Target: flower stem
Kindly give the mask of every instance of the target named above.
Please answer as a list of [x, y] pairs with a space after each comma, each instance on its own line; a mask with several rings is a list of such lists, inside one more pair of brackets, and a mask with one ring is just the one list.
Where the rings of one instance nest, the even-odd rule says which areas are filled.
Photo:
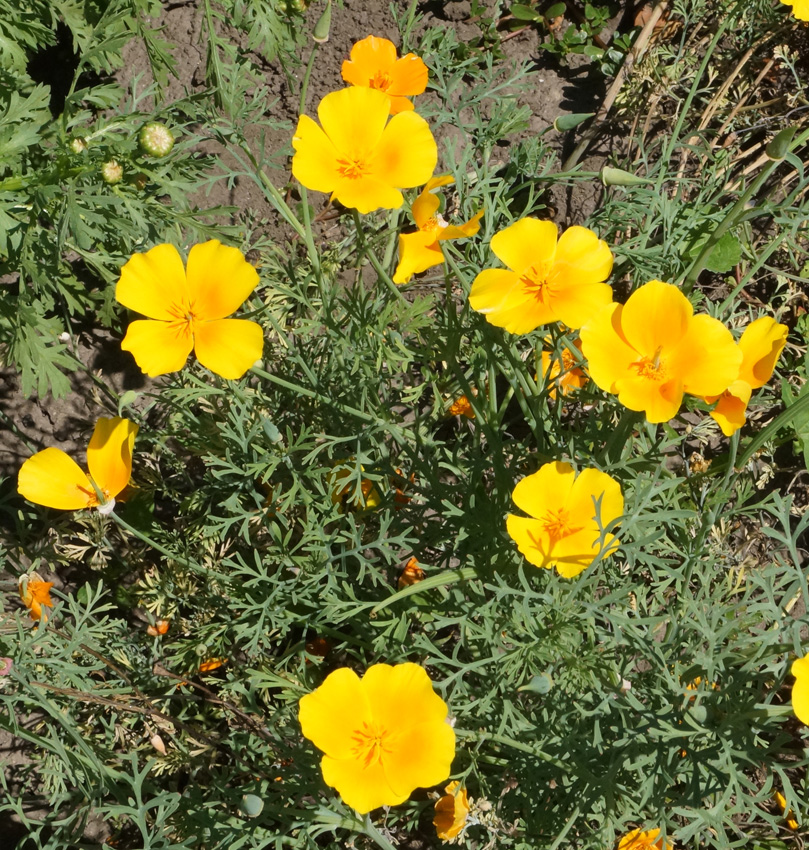
[[382, 834], [375, 826], [370, 819], [370, 815], [366, 815], [361, 828], [361, 831], [374, 841], [381, 850], [396, 850], [396, 846], [387, 839]]

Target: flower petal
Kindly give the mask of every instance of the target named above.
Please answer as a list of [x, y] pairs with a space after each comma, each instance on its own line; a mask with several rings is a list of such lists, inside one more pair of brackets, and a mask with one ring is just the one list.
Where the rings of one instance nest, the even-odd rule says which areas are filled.
[[491, 249], [498, 258], [513, 271], [520, 273], [531, 266], [549, 263], [554, 259], [557, 241], [558, 229], [555, 223], [530, 217], [525, 217], [495, 234], [491, 240]]
[[491, 269], [483, 271], [476, 277], [470, 290], [469, 303], [472, 308], [484, 314], [489, 323], [502, 328], [511, 333], [528, 333], [542, 324], [555, 321], [557, 317], [548, 304], [542, 303], [525, 287], [516, 273], [506, 269]]
[[592, 231], [582, 226], [571, 226], [562, 233], [558, 240], [554, 262], [554, 275], [560, 284], [568, 285], [590, 283], [601, 283], [609, 277], [613, 266], [613, 256], [609, 246]]
[[[379, 145], [389, 116], [389, 98], [384, 92], [374, 89], [355, 86], [325, 94], [318, 107], [318, 115], [322, 128], [336, 150], [338, 158], [345, 157], [349, 159], [367, 160]], [[430, 174], [418, 182], [424, 182]]]
[[653, 358], [660, 349], [664, 351], [671, 349], [680, 343], [688, 330], [693, 311], [693, 307], [683, 293], [674, 285], [654, 280], [645, 284], [632, 293], [624, 306], [621, 319], [622, 332], [628, 343], [641, 355]]
[[198, 320], [212, 320], [225, 318], [237, 310], [255, 288], [259, 281], [258, 273], [237, 248], [225, 246], [215, 239], [192, 247], [189, 253], [187, 267], [187, 279], [192, 311]]
[[373, 762], [366, 767], [363, 761], [356, 759], [337, 760], [327, 755], [321, 761], [321, 768], [326, 784], [336, 789], [345, 803], [359, 813], [364, 814], [383, 805], [398, 805], [407, 799], [410, 792], [403, 794], [395, 792], [390, 786], [381, 761]]
[[193, 340], [187, 323], [149, 320], [137, 320], [130, 323], [125, 336], [121, 343], [122, 350], [131, 352], [142, 371], [150, 377], [154, 377], [182, 369], [193, 347]]
[[737, 380], [719, 398], [715, 408], [710, 413], [711, 417], [718, 423], [724, 435], [728, 437], [732, 436], [737, 430], [743, 426], [746, 420], [746, 411], [752, 392], [750, 385], [743, 381]]
[[341, 179], [338, 169], [338, 154], [334, 146], [325, 133], [312, 119], [305, 115], [301, 115], [292, 142], [295, 151], [291, 165], [293, 175], [304, 187], [321, 192], [331, 192]]
[[392, 116], [400, 113], [414, 110], [414, 104], [407, 97], [399, 96], [389, 96], [390, 106], [390, 113]]
[[638, 353], [629, 346], [622, 332], [622, 316], [624, 307], [616, 302], [601, 309], [590, 318], [580, 330], [580, 338], [582, 345], [582, 352], [587, 361], [587, 370], [594, 382], [602, 389], [608, 392], [613, 392], [617, 381], [630, 377], [630, 365], [638, 359]]
[[401, 733], [419, 724], [430, 722], [442, 725], [447, 715], [448, 709], [446, 703], [434, 690], [432, 682], [423, 667], [413, 663], [404, 663], [393, 666], [385, 664], [375, 664], [368, 668], [361, 681], [361, 688], [367, 699], [374, 722], [389, 730]]
[[761, 387], [770, 380], [777, 361], [785, 345], [788, 332], [787, 326], [776, 322], [772, 317], [764, 316], [754, 321], [745, 329], [738, 344], [743, 353], [743, 360], [738, 379], [745, 381], [754, 389]]
[[118, 302], [132, 310], [153, 319], [169, 320], [176, 317], [171, 308], [175, 305], [184, 305], [187, 300], [186, 274], [180, 254], [174, 246], [169, 244], [161, 244], [144, 253], [134, 254], [122, 268], [115, 295]]
[[386, 752], [381, 759], [388, 783], [395, 793], [409, 796], [415, 788], [432, 786], [447, 779], [451, 772], [451, 767], [455, 754], [455, 734], [451, 726], [443, 720], [433, 720], [415, 725], [404, 731], [396, 739], [392, 752]]
[[508, 534], [517, 545], [519, 552], [532, 564], [541, 568], [550, 568], [553, 560], [549, 557], [550, 547], [550, 541], [544, 525], [538, 520], [525, 518], [509, 514], [506, 523]]
[[[590, 566], [601, 551], [598, 529], [596, 523], [592, 522], [578, 532], [562, 538], [554, 542], [549, 556], [559, 575], [565, 578], [572, 578], [579, 574]], [[613, 535], [606, 535], [605, 548], [605, 555], [614, 552], [617, 547], [618, 542]]]
[[[370, 35], [352, 45], [349, 60], [345, 60], [342, 64], [342, 79], [354, 86], [370, 87], [378, 74], [387, 74], [392, 77], [393, 68], [397, 61], [397, 51], [395, 45], [388, 39]], [[401, 95], [407, 92], [396, 92]]]
[[424, 227], [430, 219], [434, 216], [440, 205], [440, 200], [438, 196], [428, 189], [430, 180], [416, 198], [411, 206], [411, 211], [413, 219], [416, 224], [420, 229]]
[[109, 418], [101, 417], [97, 422], [87, 450], [87, 459], [90, 476], [99, 488], [113, 498], [119, 494], [130, 481], [132, 468], [132, 454], [135, 438], [139, 429], [137, 424], [119, 417]]
[[803, 657], [795, 660], [792, 665], [791, 672], [796, 680], [793, 686], [792, 693], [792, 703], [795, 714], [802, 723], [809, 725], [809, 657]]
[[399, 188], [407, 188], [421, 185], [429, 179], [436, 167], [438, 155], [436, 143], [429, 126], [423, 118], [414, 112], [402, 112], [392, 117], [382, 133], [379, 142], [370, 159], [369, 167], [373, 175], [392, 186]]
[[659, 423], [668, 421], [676, 415], [682, 403], [683, 393], [682, 382], [677, 378], [667, 381], [661, 381], [639, 375], [635, 375], [616, 381], [615, 387], [620, 403], [631, 410], [645, 412], [647, 420], [652, 423]]
[[612, 287], [605, 283], [569, 283], [559, 286], [554, 282], [549, 305], [560, 321], [570, 328], [575, 329], [581, 328], [585, 324], [599, 311], [612, 302]]
[[408, 53], [396, 61], [391, 70], [391, 84], [387, 92], [392, 96], [415, 96], [423, 93], [426, 89], [428, 81], [428, 68], [421, 58], [412, 53]]
[[471, 219], [459, 226], [453, 225], [449, 225], [438, 232], [438, 237], [439, 241], [463, 238], [467, 238], [477, 234], [481, 228], [479, 223], [485, 211], [479, 210]]
[[401, 192], [385, 181], [371, 175], [354, 179], [342, 178], [333, 191], [333, 198], [349, 208], [355, 208], [362, 214], [367, 214], [381, 208], [388, 209], [398, 209], [404, 202], [404, 198]]
[[742, 352], [735, 342], [729, 330], [718, 320], [705, 314], [699, 314], [691, 319], [684, 337], [667, 358], [666, 365], [670, 375], [682, 381], [684, 391], [699, 396], [719, 395], [737, 378], [742, 361]]
[[354, 759], [354, 747], [353, 736], [357, 730], [372, 720], [367, 699], [360, 685], [360, 679], [354, 671], [345, 666], [330, 673], [318, 688], [300, 699], [298, 716], [303, 735], [328, 756], [336, 760]]
[[64, 510], [76, 510], [88, 507], [95, 502], [95, 493], [87, 476], [78, 465], [62, 450], [51, 447], [37, 453], [24, 462], [18, 473], [18, 492], [31, 502], [53, 508]]
[[514, 272], [507, 269], [488, 269], [480, 272], [473, 281], [469, 296], [469, 305], [478, 312], [486, 314], [499, 309], [506, 299], [519, 297], [519, 303], [523, 303], [526, 299], [519, 284], [519, 276]]
[[566, 507], [574, 486], [576, 474], [572, 466], [564, 462], [552, 462], [543, 465], [538, 471], [520, 480], [515, 487], [512, 496], [514, 502], [522, 511], [539, 520], [550, 510], [557, 510], [562, 507]]
[[[606, 526], [623, 514], [624, 502], [619, 483], [606, 473], [593, 468], [585, 468], [575, 479], [566, 501], [565, 506], [569, 513], [570, 526], [577, 527], [592, 523], [598, 537], [598, 529], [594, 519], [598, 516], [602, 526]], [[596, 505], [600, 506], [597, 512]]]
[[408, 282], [412, 276], [444, 262], [444, 256], [433, 233], [421, 231], [413, 233], [399, 235], [399, 262], [392, 278], [395, 283], [399, 284]]
[[194, 329], [194, 348], [196, 356], [200, 363], [208, 369], [226, 379], [239, 379], [261, 357], [263, 349], [263, 329], [255, 322], [239, 319], [222, 319], [214, 321], [196, 323]]

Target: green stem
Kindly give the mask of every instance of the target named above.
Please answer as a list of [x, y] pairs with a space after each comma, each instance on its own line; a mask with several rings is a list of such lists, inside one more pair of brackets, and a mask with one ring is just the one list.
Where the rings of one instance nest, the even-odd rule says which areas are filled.
[[383, 836], [372, 822], [368, 813], [365, 818], [362, 828], [362, 832], [374, 841], [381, 850], [396, 850], [396, 846]]
[[489, 742], [506, 746], [518, 751], [532, 755], [547, 763], [555, 766], [565, 773], [569, 773], [570, 767], [560, 760], [546, 753], [534, 746], [529, 745], [507, 736], [481, 731], [464, 730], [455, 728], [455, 732], [458, 737], [476, 741], [482, 744]]
[[318, 44], [316, 41], [312, 48], [307, 66], [301, 86], [299, 102], [299, 114], [305, 114], [306, 98], [308, 91], [309, 84], [316, 56], [318, 51]]

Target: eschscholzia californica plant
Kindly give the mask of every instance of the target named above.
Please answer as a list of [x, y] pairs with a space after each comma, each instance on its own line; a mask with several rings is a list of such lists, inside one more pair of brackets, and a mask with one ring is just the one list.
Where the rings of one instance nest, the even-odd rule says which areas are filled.
[[21, 576], [19, 583], [19, 595], [29, 612], [31, 619], [44, 622], [48, 619], [47, 612], [42, 608], [53, 608], [53, 602], [50, 595], [50, 590], [53, 586], [53, 582], [45, 582], [34, 572], [29, 576]]
[[484, 314], [488, 322], [516, 334], [528, 333], [540, 326], [559, 321], [574, 329], [581, 327], [594, 313], [612, 301], [612, 288], [605, 282], [612, 270], [613, 256], [609, 247], [592, 230], [579, 226], [569, 227], [559, 238], [557, 226], [552, 222], [526, 216], [493, 236], [491, 242], [492, 252], [509, 268], [484, 270], [477, 275], [471, 287], [469, 302], [473, 309]]
[[555, 566], [561, 577], [572, 578], [590, 566], [599, 554], [605, 557], [617, 551], [620, 542], [614, 534], [606, 533], [603, 538], [599, 526], [605, 527], [622, 515], [624, 504], [620, 485], [606, 473], [590, 468], [577, 475], [572, 466], [564, 462], [552, 462], [542, 466], [537, 472], [522, 479], [511, 494], [515, 504], [530, 517], [507, 516], [507, 531], [528, 561], [536, 566], [550, 569]]
[[391, 115], [414, 110], [414, 105], [408, 98], [425, 92], [428, 80], [428, 69], [424, 62], [412, 52], [398, 59], [395, 45], [387, 39], [371, 35], [353, 45], [349, 59], [342, 63], [342, 78], [351, 85], [379, 90], [388, 96]]
[[292, 173], [303, 186], [316, 191], [330, 193], [333, 199], [364, 214], [381, 208], [394, 209], [402, 206], [404, 199], [400, 189], [422, 185], [429, 180], [437, 163], [437, 147], [427, 122], [414, 112], [400, 112], [388, 121], [390, 101], [386, 93], [372, 88], [352, 87], [326, 94], [317, 108], [321, 127], [306, 115], [301, 115], [292, 141], [295, 152], [292, 161]]
[[615, 303], [603, 308], [581, 328], [580, 337], [590, 376], [600, 388], [617, 395], [621, 404], [633, 411], [643, 411], [650, 423], [666, 422], [678, 413], [685, 392], [701, 397], [721, 395], [737, 377], [743, 357], [730, 332], [722, 323], [706, 314], [694, 315], [691, 303], [676, 286], [656, 280], [645, 284], [631, 294], [625, 305]]
[[791, 673], [795, 680], [792, 690], [792, 705], [795, 714], [802, 723], [809, 726], [809, 656], [805, 656], [794, 661], [791, 667]]
[[483, 214], [482, 209], [465, 223], [457, 226], [448, 224], [438, 212], [440, 200], [432, 190], [453, 183], [454, 179], [450, 174], [430, 179], [413, 203], [411, 209], [412, 217], [418, 228], [416, 232], [399, 235], [399, 261], [392, 280], [398, 284], [406, 283], [416, 274], [443, 263], [444, 257], [440, 242], [470, 237], [478, 233], [480, 226], [479, 222]]
[[719, 424], [724, 436], [730, 436], [743, 426], [746, 420], [746, 412], [753, 390], [758, 389], [768, 382], [771, 377], [778, 359], [785, 345], [788, 332], [787, 326], [776, 322], [773, 318], [764, 316], [754, 321], [744, 331], [739, 341], [738, 346], [742, 354], [742, 360], [737, 379], [719, 396], [708, 397], [704, 400], [709, 403], [718, 402], [709, 415]]
[[[552, 399], [556, 399], [558, 390], [563, 396], [567, 396], [586, 385], [588, 378], [579, 365], [580, 360], [570, 347], [563, 343], [560, 357], [551, 352], [544, 349], [541, 353], [541, 359], [542, 371], [547, 382], [551, 384], [549, 394]], [[577, 340], [573, 342], [574, 348], [581, 353], [581, 341]]]
[[18, 492], [31, 502], [53, 508], [64, 510], [76, 510], [95, 507], [102, 513], [109, 514], [115, 506], [115, 500], [129, 483], [132, 469], [132, 453], [138, 426], [129, 420], [116, 418], [100, 418], [97, 422], [87, 450], [88, 474], [60, 448], [46, 448], [26, 460], [18, 472]]
[[449, 841], [457, 837], [464, 830], [469, 813], [470, 805], [466, 788], [460, 788], [460, 783], [455, 781], [445, 786], [445, 794], [435, 804], [435, 815], [433, 821], [437, 831], [438, 838], [444, 841]]
[[776, 790], [774, 793], [774, 798], [780, 810], [789, 829], [796, 830], [799, 828], [799, 824], [794, 817], [792, 810], [788, 808], [786, 798], [781, 792]]
[[318, 689], [300, 699], [299, 714], [303, 735], [325, 754], [320, 764], [325, 783], [335, 789], [346, 803], [362, 815], [382, 805], [396, 805], [404, 802], [417, 787], [428, 787], [448, 779], [455, 752], [455, 733], [447, 721], [447, 705], [435, 692], [427, 673], [415, 663], [394, 665], [378, 664], [369, 667], [362, 678], [349, 668], [340, 668], [331, 673]]
[[411, 557], [405, 566], [398, 579], [398, 587], [400, 590], [406, 587], [414, 585], [424, 580], [426, 576], [425, 572], [420, 566], [416, 557]]
[[792, 13], [798, 21], [809, 21], [809, 0], [780, 0], [781, 3], [792, 7]]
[[618, 846], [618, 850], [673, 850], [673, 845], [667, 841], [664, 846], [664, 841], [660, 834], [660, 829], [645, 830], [637, 829], [628, 833], [620, 839]]
[[199, 362], [211, 371], [227, 379], [238, 379], [262, 356], [263, 332], [260, 325], [249, 320], [226, 318], [238, 309], [258, 284], [258, 274], [238, 249], [222, 245], [217, 239], [192, 246], [185, 269], [179, 251], [171, 244], [161, 244], [144, 253], [136, 254], [123, 266], [116, 288], [116, 298], [123, 305], [149, 318], [131, 322], [121, 346], [123, 350], [131, 352], [142, 371], [151, 377], [181, 370], [193, 349]]

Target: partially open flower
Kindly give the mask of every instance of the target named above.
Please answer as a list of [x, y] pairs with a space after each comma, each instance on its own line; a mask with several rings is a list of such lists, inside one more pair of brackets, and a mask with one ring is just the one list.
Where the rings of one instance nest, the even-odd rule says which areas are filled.
[[301, 115], [292, 141], [295, 152], [292, 161], [292, 173], [303, 186], [316, 191], [331, 193], [333, 199], [362, 213], [368, 213], [380, 208], [397, 209], [405, 202], [400, 189], [422, 185], [431, 177], [437, 162], [437, 147], [427, 122], [414, 112], [400, 112], [389, 120], [389, 98], [384, 92], [371, 88], [351, 87], [327, 94], [318, 105], [319, 126], [306, 115]]
[[425, 572], [419, 565], [417, 558], [411, 557], [405, 566], [398, 579], [398, 587], [400, 590], [404, 588], [418, 583], [424, 580], [426, 576]]
[[[552, 352], [543, 349], [541, 356], [542, 370], [546, 381], [551, 385], [549, 394], [552, 399], [557, 399], [557, 388], [564, 396], [568, 396], [585, 385], [588, 379], [585, 373], [579, 366], [580, 358], [566, 345], [562, 345], [561, 356], [557, 356]], [[577, 339], [572, 345], [581, 353], [581, 341]]]
[[398, 59], [395, 45], [387, 39], [371, 35], [353, 45], [349, 60], [344, 61], [342, 67], [342, 77], [349, 84], [378, 90], [388, 95], [391, 116], [403, 111], [410, 111], [415, 108], [408, 97], [418, 95], [425, 91], [428, 79], [428, 70], [424, 62], [414, 54], [410, 53]]
[[53, 602], [49, 593], [54, 583], [42, 581], [38, 575], [35, 573], [30, 576], [21, 576], [19, 583], [19, 590], [20, 596], [32, 619], [45, 621], [48, 619], [47, 612], [43, 611], [43, 607], [53, 608]]
[[121, 346], [123, 350], [131, 352], [142, 371], [153, 377], [182, 369], [192, 349], [202, 365], [224, 378], [237, 380], [262, 356], [263, 332], [260, 324], [247, 320], [226, 318], [238, 309], [260, 281], [257, 272], [238, 249], [222, 245], [217, 239], [193, 246], [188, 254], [187, 271], [178, 250], [171, 244], [161, 244], [142, 254], [136, 254], [123, 266], [116, 290], [116, 298], [121, 304], [150, 318], [131, 322]]
[[601, 389], [617, 394], [620, 403], [631, 410], [643, 411], [650, 423], [666, 422], [678, 413], [685, 392], [702, 397], [723, 393], [737, 376], [742, 356], [729, 330], [716, 319], [704, 314], [694, 316], [692, 304], [676, 286], [656, 280], [645, 284], [632, 293], [625, 305], [614, 303], [603, 308], [582, 327], [580, 335], [591, 378]]
[[412, 276], [444, 262], [444, 256], [440, 245], [441, 241], [465, 238], [475, 235], [480, 229], [479, 221], [483, 214], [482, 209], [465, 223], [457, 226], [448, 224], [438, 212], [440, 201], [433, 189], [452, 183], [455, 179], [450, 175], [444, 175], [428, 181], [412, 205], [411, 211], [418, 230], [412, 233], [399, 234], [399, 261], [392, 280], [398, 284], [409, 282]]
[[614, 534], [606, 533], [602, 542], [599, 524], [604, 527], [622, 515], [624, 502], [619, 484], [606, 473], [590, 468], [577, 475], [570, 463], [553, 462], [544, 465], [535, 473], [524, 478], [516, 485], [512, 495], [513, 502], [531, 518], [512, 515], [507, 516], [507, 531], [528, 561], [538, 567], [551, 568], [555, 566], [561, 577], [572, 578], [591, 565], [596, 557], [613, 554], [620, 544]]
[[381, 664], [372, 665], [361, 679], [349, 668], [340, 668], [331, 673], [320, 687], [300, 700], [299, 717], [303, 734], [325, 753], [320, 763], [324, 781], [336, 789], [347, 805], [364, 814], [379, 806], [401, 804], [418, 787], [429, 787], [445, 780], [449, 775], [455, 751], [455, 733], [446, 721], [447, 705], [435, 692], [427, 673], [417, 664], [406, 663], [393, 666]]
[[628, 833], [620, 839], [618, 846], [618, 850], [673, 850], [673, 845], [667, 841], [664, 843], [663, 839], [660, 835], [660, 829], [645, 830], [637, 829]]
[[445, 786], [445, 794], [435, 803], [435, 815], [433, 821], [439, 839], [446, 841], [456, 838], [462, 831], [466, 823], [470, 809], [470, 805], [466, 788], [459, 788], [460, 783], [456, 781]]
[[542, 325], [559, 321], [571, 328], [579, 328], [600, 308], [610, 304], [613, 289], [605, 282], [612, 269], [613, 257], [609, 247], [590, 230], [579, 226], [570, 227], [557, 240], [558, 230], [554, 222], [525, 217], [494, 235], [491, 241], [492, 251], [509, 269], [485, 269], [474, 279], [469, 298], [470, 307], [484, 314], [488, 322], [516, 334], [527, 333]]
[[448, 409], [448, 414], [455, 416], [463, 416], [470, 419], [475, 419], [475, 413], [470, 401], [466, 395], [462, 395], [451, 403]]
[[776, 790], [774, 793], [775, 800], [781, 812], [784, 816], [788, 828], [794, 831], [798, 829], [799, 825], [793, 814], [792, 810], [788, 809], [786, 799], [782, 793]]
[[765, 316], [753, 321], [744, 331], [739, 341], [738, 346], [742, 353], [742, 360], [736, 380], [719, 396], [705, 397], [707, 403], [717, 402], [716, 406], [709, 415], [719, 424], [724, 436], [730, 436], [744, 424], [746, 419], [746, 410], [753, 391], [767, 383], [771, 377], [778, 359], [785, 345], [788, 332], [787, 326], [776, 322], [773, 318]]
[[126, 487], [131, 477], [133, 448], [138, 426], [129, 420], [116, 418], [100, 418], [97, 422], [87, 450], [88, 475], [62, 449], [48, 448], [35, 454], [24, 462], [18, 474], [18, 492], [33, 503], [63, 510], [75, 510], [94, 507], [107, 514], [115, 506], [115, 499]]

